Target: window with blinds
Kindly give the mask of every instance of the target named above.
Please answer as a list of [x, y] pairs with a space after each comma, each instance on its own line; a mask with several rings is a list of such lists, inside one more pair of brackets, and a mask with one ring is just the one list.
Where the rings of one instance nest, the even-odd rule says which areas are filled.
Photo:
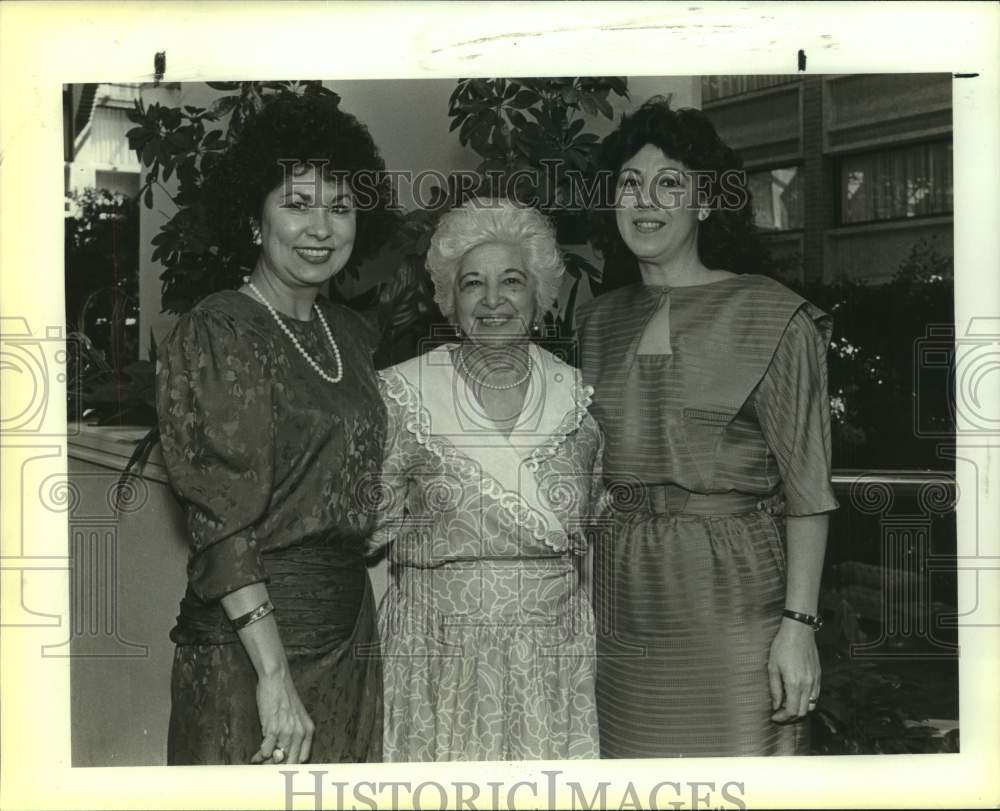
[[953, 207], [953, 156], [951, 142], [931, 142], [842, 157], [840, 161], [840, 222], [847, 224], [911, 218], [952, 213]]

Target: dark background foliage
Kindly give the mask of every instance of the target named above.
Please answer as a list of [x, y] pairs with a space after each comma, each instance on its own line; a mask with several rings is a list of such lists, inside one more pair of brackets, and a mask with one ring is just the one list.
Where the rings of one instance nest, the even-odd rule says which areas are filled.
[[68, 195], [64, 229], [65, 251], [65, 307], [68, 337], [74, 348], [68, 354], [67, 375], [68, 413], [102, 424], [151, 424], [155, 419], [152, 366], [138, 359], [139, 332], [138, 271], [138, 201], [105, 190], [87, 189], [81, 193]]
[[136, 357], [138, 344], [136, 330], [126, 330], [126, 318], [138, 318], [138, 208], [135, 200], [104, 190], [89, 188], [78, 194], [67, 194], [68, 211], [65, 218], [64, 241], [66, 266], [65, 291], [65, 320], [72, 331], [85, 334], [109, 352], [108, 361], [114, 365]]
[[930, 655], [941, 651], [895, 650], [891, 656], [860, 655], [856, 647], [880, 638], [880, 624], [862, 615], [856, 603], [866, 591], [877, 601], [884, 599], [878, 587], [882, 572], [872, 567], [876, 588], [866, 589], [858, 584], [852, 570], [863, 568], [847, 562], [825, 574], [820, 606], [826, 622], [816, 638], [823, 670], [819, 707], [810, 715], [811, 754], [830, 755], [935, 753], [959, 751], [959, 729], [941, 732], [928, 722], [939, 719], [958, 720], [958, 656]]
[[[848, 281], [789, 285], [834, 317], [834, 335], [828, 355], [835, 467], [843, 469], [874, 469], [890, 467], [914, 469], [953, 468], [953, 461], [936, 455], [943, 435], [954, 431], [954, 394], [949, 376], [920, 365], [920, 347], [931, 326], [949, 327], [954, 324], [953, 259], [940, 253], [932, 242], [923, 240], [915, 244], [910, 255], [887, 284], [868, 284]], [[920, 401], [922, 430], [915, 430], [915, 406]], [[927, 436], [930, 429], [938, 435]]]

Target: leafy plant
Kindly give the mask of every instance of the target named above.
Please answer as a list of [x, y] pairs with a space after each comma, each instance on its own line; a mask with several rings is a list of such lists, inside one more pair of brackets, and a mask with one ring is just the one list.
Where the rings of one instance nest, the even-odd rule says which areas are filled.
[[431, 191], [430, 205], [426, 208], [418, 208], [403, 215], [394, 243], [402, 256], [402, 261], [392, 280], [378, 287], [376, 309], [378, 321], [382, 330], [382, 340], [375, 358], [376, 365], [381, 368], [398, 363], [430, 349], [445, 337], [433, 335], [435, 328], [443, 324], [444, 319], [435, 302], [433, 285], [425, 266], [431, 236], [441, 216], [458, 202], [455, 190], [435, 187]]
[[[613, 119], [614, 111], [609, 99], [612, 94], [629, 99], [625, 77], [562, 77], [558, 78], [485, 79], [460, 79], [449, 100], [450, 130], [458, 130], [460, 144], [469, 146], [483, 158], [476, 170], [484, 177], [483, 189], [493, 194], [506, 196], [534, 205], [553, 218], [562, 244], [582, 244], [588, 241], [587, 193], [596, 187], [599, 137], [586, 129], [585, 114]], [[572, 296], [584, 275], [594, 284], [600, 283], [601, 270], [575, 252], [565, 251], [567, 273], [575, 280]]]
[[580, 210], [567, 170], [574, 170], [585, 179], [592, 179], [596, 171], [597, 135], [586, 131], [584, 113], [613, 119], [613, 109], [607, 98], [612, 92], [628, 99], [627, 80], [622, 77], [577, 78], [461, 79], [449, 100], [449, 115], [452, 119], [451, 130], [458, 129], [460, 144], [469, 146], [483, 158], [477, 170], [484, 174], [501, 173], [503, 180], [514, 179], [511, 191], [518, 199], [534, 201], [544, 211]]
[[[433, 331], [444, 322], [433, 300], [433, 288], [424, 265], [431, 235], [441, 215], [472, 195], [508, 196], [537, 206], [553, 217], [562, 243], [574, 244], [589, 241], [585, 201], [578, 199], [582, 190], [595, 181], [598, 136], [585, 130], [585, 113], [613, 118], [609, 94], [629, 97], [625, 78], [509, 79], [460, 79], [449, 99], [450, 130], [457, 130], [460, 143], [471, 148], [483, 158], [477, 168], [479, 183], [471, 190], [452, 182], [447, 188], [433, 187], [427, 206], [404, 214], [395, 245], [403, 259], [394, 278], [354, 306], [376, 306], [384, 338], [375, 362], [380, 366], [400, 362], [449, 338]], [[540, 343], [564, 353], [566, 339], [572, 336], [575, 304], [580, 279], [600, 282], [601, 270], [575, 251], [562, 251], [567, 272], [574, 280], [563, 315], [546, 314], [547, 329]]]

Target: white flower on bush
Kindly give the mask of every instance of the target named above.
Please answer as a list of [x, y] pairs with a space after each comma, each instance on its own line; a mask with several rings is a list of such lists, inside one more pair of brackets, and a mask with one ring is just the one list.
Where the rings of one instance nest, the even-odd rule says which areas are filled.
[[846, 400], [842, 387], [835, 395], [830, 397], [830, 406], [833, 419], [838, 423], [843, 423], [846, 419]]
[[860, 347], [856, 346], [849, 342], [847, 338], [842, 337], [838, 339], [834, 339], [831, 343], [831, 348], [838, 353], [839, 358], [854, 358], [860, 353]]

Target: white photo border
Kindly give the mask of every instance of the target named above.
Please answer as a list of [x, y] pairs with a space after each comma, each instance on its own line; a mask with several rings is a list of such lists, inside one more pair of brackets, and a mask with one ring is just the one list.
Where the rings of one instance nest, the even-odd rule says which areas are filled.
[[[324, 79], [444, 78], [516, 75], [682, 75], [795, 72], [804, 50], [808, 73], [935, 72], [979, 75], [954, 81], [956, 333], [1000, 341], [1000, 237], [998, 111], [998, 7], [989, 3], [430, 3], [161, 3], [9, 2], [0, 4], [0, 310], [6, 328], [25, 328], [36, 338], [63, 321], [62, 84], [92, 81], [151, 82], [155, 52], [166, 52], [166, 81], [311, 78]], [[641, 798], [662, 781], [741, 784], [737, 794], [746, 807], [990, 807], [1000, 801], [997, 769], [1000, 595], [999, 500], [974, 473], [1000, 470], [997, 438], [971, 436], [958, 443], [973, 465], [958, 465], [961, 609], [995, 621], [959, 628], [962, 651], [960, 689], [961, 755], [940, 755], [413, 765], [381, 764], [307, 767], [326, 771], [324, 805], [336, 803], [335, 781], [473, 782], [484, 785], [480, 803], [492, 795], [486, 781], [549, 783], [545, 771], [560, 770], [557, 807], [566, 807], [569, 780], [590, 788], [609, 780], [608, 801], [617, 808], [633, 785]], [[0, 621], [0, 803], [6, 808], [284, 808], [286, 783], [280, 767], [71, 768], [68, 659], [41, 658], [41, 646], [63, 642], [66, 628], [6, 628]], [[38, 493], [21, 492], [20, 460], [26, 452], [43, 452], [65, 473], [66, 438], [40, 431], [37, 436], [1, 436], [3, 556], [12, 558], [25, 532], [52, 553], [52, 567], [31, 571], [3, 567], [3, 617], [11, 616], [8, 584], [18, 577], [53, 615], [68, 617], [68, 577], [51, 572], [66, 563], [66, 517], [36, 505]], [[57, 380], [26, 383], [49, 386], [52, 424], [66, 423]], [[984, 379], [985, 407], [998, 414], [997, 375]], [[547, 801], [522, 790], [511, 807]], [[440, 808], [439, 795], [428, 791], [425, 802]], [[294, 787], [306, 791], [306, 767]], [[293, 807], [313, 808], [305, 795]], [[10, 388], [0, 394], [8, 405], [14, 394]]]

